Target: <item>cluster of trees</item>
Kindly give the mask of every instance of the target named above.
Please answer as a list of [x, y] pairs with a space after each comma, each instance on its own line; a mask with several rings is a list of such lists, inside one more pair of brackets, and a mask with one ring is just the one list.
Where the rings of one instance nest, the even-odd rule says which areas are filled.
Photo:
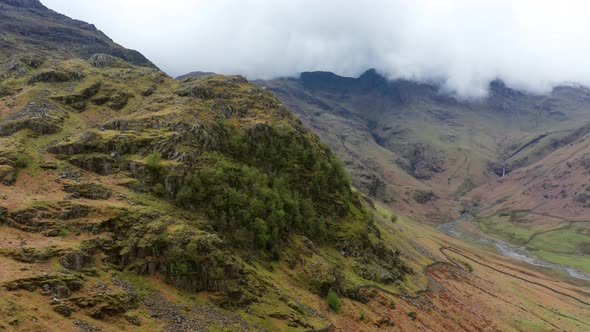
[[176, 204], [188, 208], [204, 208], [215, 229], [234, 245], [242, 247], [253, 247], [266, 250], [278, 256], [282, 239], [291, 232], [301, 233], [317, 241], [325, 240], [329, 222], [350, 214], [350, 204], [360, 206], [360, 201], [356, 193], [352, 192], [349, 179], [338, 161], [327, 148], [291, 129], [279, 130], [268, 126], [244, 132], [231, 132], [231, 142], [223, 151], [204, 154], [201, 160], [183, 180], [183, 185], [175, 196]]

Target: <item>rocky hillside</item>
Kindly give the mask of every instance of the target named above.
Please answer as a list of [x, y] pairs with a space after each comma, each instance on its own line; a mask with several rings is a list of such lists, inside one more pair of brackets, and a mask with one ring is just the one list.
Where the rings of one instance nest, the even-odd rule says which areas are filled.
[[[503, 165], [507, 172], [530, 163], [535, 159], [525, 159], [524, 146], [539, 137], [577, 126], [580, 120], [588, 119], [587, 110], [590, 106], [590, 90], [576, 87], [559, 87], [547, 96], [535, 96], [507, 88], [500, 80], [490, 83], [490, 95], [484, 100], [459, 100], [440, 92], [436, 85], [399, 80], [390, 82], [371, 69], [358, 78], [341, 77], [332, 73], [318, 72], [303, 73], [300, 77], [256, 82], [272, 91], [336, 152], [352, 175], [354, 184], [368, 195], [386, 202], [407, 214], [429, 221], [445, 221], [462, 209], [453, 201], [468, 191], [502, 175]], [[448, 215], [439, 211], [452, 211]]]
[[[0, 0], [0, 49], [3, 56], [0, 60], [0, 64], [4, 67], [16, 71], [25, 71], [24, 65], [33, 66], [40, 65], [35, 55], [66, 59], [72, 57], [88, 58], [94, 54], [109, 54], [125, 60], [130, 63], [141, 66], [156, 67], [139, 52], [124, 48], [117, 44], [91, 24], [70, 18], [46, 8], [39, 0]], [[26, 59], [26, 64], [11, 61], [6, 55], [15, 52], [30, 55]]]
[[[338, 158], [275, 95], [239, 76], [203, 74], [180, 81], [170, 78], [138, 53], [121, 48], [89, 24], [58, 15], [35, 0], [0, 0], [1, 32], [0, 71], [0, 331], [219, 331], [502, 330], [580, 330], [590, 325], [586, 283], [562, 279], [545, 270], [516, 265], [479, 247], [469, 246], [391, 212], [354, 188]], [[430, 169], [433, 163], [446, 170], [444, 158], [433, 147], [418, 147], [420, 157], [400, 156], [415, 161], [414, 169]], [[429, 173], [415, 172], [406, 178], [425, 190], [407, 193], [424, 204], [438, 200], [425, 181]]]
[[[187, 294], [198, 294], [212, 305], [201, 323], [218, 326], [233, 325], [248, 329], [321, 328], [331, 324], [331, 320], [303, 303], [284, 286], [274, 284], [282, 278], [272, 267], [286, 263], [293, 272], [288, 285], [323, 299], [328, 295], [367, 302], [367, 296], [360, 286], [372, 283], [397, 287], [412, 270], [400, 259], [400, 252], [383, 240], [367, 201], [351, 187], [347, 174], [328, 148], [296, 119], [273, 95], [237, 76], [208, 76], [179, 82], [165, 75], [139, 54], [119, 47], [92, 26], [52, 12], [37, 1], [0, 1], [2, 41], [0, 75], [0, 219], [2, 230], [0, 292], [2, 329], [46, 330], [63, 316], [71, 329], [114, 326], [125, 329], [138, 325], [170, 330], [199, 329], [190, 319], [165, 317], [179, 305], [155, 291], [144, 297], [141, 293], [159, 288], [146, 282], [149, 276]], [[243, 311], [247, 321], [220, 308]], [[30, 291], [21, 302], [22, 290]]]

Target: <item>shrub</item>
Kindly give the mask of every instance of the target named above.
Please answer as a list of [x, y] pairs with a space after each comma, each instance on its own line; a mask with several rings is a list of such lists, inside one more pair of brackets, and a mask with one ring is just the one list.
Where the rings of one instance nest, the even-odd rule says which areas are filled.
[[338, 312], [340, 307], [340, 299], [338, 295], [331, 289], [330, 290], [327, 297], [328, 304], [331, 310], [335, 311], [333, 312]]
[[414, 321], [417, 319], [417, 315], [416, 312], [412, 311], [410, 312], [408, 312], [408, 318], [409, 316], [411, 320]]
[[161, 154], [158, 152], [153, 152], [147, 156], [147, 168], [151, 171], [157, 173], [158, 173], [163, 169], [162, 160]]
[[153, 187], [153, 191], [155, 195], [159, 196], [163, 196], [165, 192], [165, 188], [164, 187], [160, 182]]
[[15, 166], [18, 168], [26, 168], [30, 163], [31, 159], [32, 158], [27, 155], [19, 152], [15, 154]]
[[68, 234], [69, 233], [67, 229], [63, 228], [62, 227], [59, 231], [58, 235], [61, 237], [66, 237]]
[[389, 308], [393, 310], [397, 309], [396, 308], [396, 306], [394, 302], [392, 301], [394, 300], [389, 299]]
[[188, 186], [183, 186], [178, 192], [176, 195], [176, 202], [179, 206], [188, 207], [191, 205], [191, 202], [193, 198], [193, 190]]

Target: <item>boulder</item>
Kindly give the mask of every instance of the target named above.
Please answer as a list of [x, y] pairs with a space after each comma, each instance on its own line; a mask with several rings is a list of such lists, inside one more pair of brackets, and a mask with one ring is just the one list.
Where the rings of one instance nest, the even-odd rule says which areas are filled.
[[79, 250], [75, 250], [67, 253], [59, 259], [60, 263], [64, 268], [72, 270], [77, 270], [75, 271], [81, 270], [86, 267], [92, 265], [93, 261], [91, 256], [84, 252]]
[[65, 317], [70, 317], [73, 311], [71, 307], [67, 305], [63, 304], [59, 304], [61, 305], [57, 305], [52, 309], [56, 312], [61, 315]]

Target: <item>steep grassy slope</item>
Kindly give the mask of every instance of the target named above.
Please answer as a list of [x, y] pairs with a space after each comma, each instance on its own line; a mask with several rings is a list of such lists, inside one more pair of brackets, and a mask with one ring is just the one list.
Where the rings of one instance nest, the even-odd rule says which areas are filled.
[[367, 194], [389, 203], [405, 213], [431, 221], [449, 219], [449, 215], [439, 211], [453, 211], [457, 213], [461, 208], [452, 202], [470, 189], [496, 178], [502, 174], [502, 165], [508, 165], [508, 171], [535, 161], [525, 159], [522, 153], [524, 145], [542, 135], [577, 126], [580, 120], [589, 118], [586, 113], [590, 101], [587, 89], [571, 87], [559, 87], [547, 96], [533, 96], [510, 89], [497, 81], [490, 84], [490, 97], [480, 101], [460, 101], [440, 93], [436, 86], [405, 81], [389, 82], [372, 70], [355, 79], [322, 72], [305, 73], [298, 79], [282, 79], [257, 83], [273, 91], [313, 130], [336, 152], [352, 175], [354, 184]]

